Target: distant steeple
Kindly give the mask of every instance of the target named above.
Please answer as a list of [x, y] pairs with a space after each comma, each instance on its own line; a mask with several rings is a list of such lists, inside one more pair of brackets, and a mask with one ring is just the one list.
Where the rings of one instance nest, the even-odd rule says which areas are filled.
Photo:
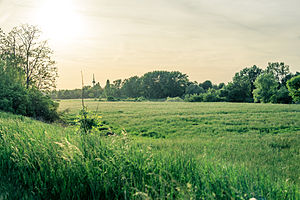
[[93, 81], [92, 82], [94, 88], [95, 84], [96, 83], [94, 73], [93, 75]]

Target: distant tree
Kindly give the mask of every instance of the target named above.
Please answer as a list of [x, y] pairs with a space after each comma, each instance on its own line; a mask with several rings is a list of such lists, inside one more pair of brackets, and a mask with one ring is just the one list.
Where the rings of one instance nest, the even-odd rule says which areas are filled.
[[251, 93], [255, 88], [254, 83], [256, 79], [256, 78], [264, 71], [255, 65], [254, 65], [251, 67], [247, 68], [247, 67], [243, 69], [238, 73], [236, 73], [233, 79], [234, 80], [239, 81], [240, 78], [244, 78], [248, 80], [250, 84]]
[[138, 76], [134, 76], [127, 79], [125, 79], [122, 83], [122, 92], [125, 96], [133, 98], [136, 98], [142, 96], [142, 84], [141, 86], [142, 81]]
[[254, 83], [254, 84], [256, 88], [253, 92], [254, 101], [257, 102], [261, 102], [266, 103], [274, 101], [273, 99], [276, 98], [276, 95], [278, 84], [277, 80], [274, 78], [273, 74], [267, 73], [263, 73], [258, 77]]
[[207, 80], [202, 83], [198, 85], [203, 88], [203, 89], [207, 91], [208, 89], [213, 87], [213, 85], [211, 81], [209, 80]]
[[191, 84], [187, 86], [185, 90], [185, 94], [198, 94], [203, 93], [206, 91], [196, 83], [191, 83]]
[[113, 94], [110, 94], [114, 97], [121, 97], [121, 88], [122, 80], [120, 79], [118, 79], [112, 82], [114, 83], [111, 85], [111, 93]]
[[251, 86], [250, 82], [247, 78], [243, 77], [243, 78], [236, 79], [232, 82], [229, 82], [222, 90], [221, 88], [221, 92], [220, 96], [227, 101], [232, 102], [253, 102], [252, 96], [251, 93]]
[[169, 71], [152, 71], [154, 72], [149, 72], [143, 75], [142, 80], [142, 87], [145, 97], [150, 98], [162, 98], [171, 97], [182, 96], [188, 83], [188, 77], [187, 75], [177, 71], [167, 72]]
[[112, 94], [110, 81], [108, 80], [107, 79], [106, 84], [104, 88], [104, 95], [107, 97], [111, 96]]
[[287, 86], [291, 96], [292, 96], [293, 100], [295, 103], [299, 103], [300, 101], [300, 75], [294, 77], [288, 81], [287, 82]]
[[292, 99], [287, 88], [288, 87], [282, 86], [281, 86], [279, 90], [276, 91], [276, 93], [274, 97], [271, 101], [273, 103], [289, 104], [292, 103]]
[[220, 96], [219, 98], [220, 91], [212, 88], [210, 88], [207, 92], [203, 94], [203, 101], [206, 102], [216, 102], [220, 101]]
[[217, 88], [220, 89], [224, 88], [226, 86], [225, 83], [220, 83]]
[[289, 66], [284, 64], [284, 62], [278, 63], [280, 62], [277, 62], [273, 63], [268, 63], [268, 65], [266, 69], [266, 73], [270, 73], [274, 75], [275, 78], [280, 85], [281, 86], [286, 85], [287, 78], [290, 74]]
[[27, 90], [31, 85], [43, 91], [49, 90], [55, 87], [55, 83], [57, 76], [57, 69], [54, 62], [51, 57], [53, 53], [49, 47], [46, 40], [40, 40], [40, 35], [41, 31], [35, 26], [27, 25], [21, 25], [23, 26], [14, 27], [7, 35], [2, 32], [0, 34], [0, 53], [1, 59], [9, 63], [11, 67], [20, 67], [24, 71], [25, 77], [25, 82]]

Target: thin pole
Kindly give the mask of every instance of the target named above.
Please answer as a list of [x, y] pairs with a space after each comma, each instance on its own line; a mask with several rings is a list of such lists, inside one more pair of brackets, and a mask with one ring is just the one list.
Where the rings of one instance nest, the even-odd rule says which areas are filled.
[[82, 108], [84, 111], [85, 106], [84, 108], [84, 87], [83, 74], [82, 69], [81, 71], [82, 85]]

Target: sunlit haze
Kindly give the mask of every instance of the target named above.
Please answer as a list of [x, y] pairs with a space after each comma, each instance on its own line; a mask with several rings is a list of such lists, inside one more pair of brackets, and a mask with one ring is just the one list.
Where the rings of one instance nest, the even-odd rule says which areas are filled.
[[234, 73], [245, 67], [256, 65], [264, 69], [268, 62], [284, 62], [289, 65], [292, 72], [300, 71], [300, 0], [170, 0], [153, 0], [149, 1], [133, 0], [0, 0], [0, 26], [5, 32], [9, 32], [13, 27], [26, 23], [39, 26], [43, 33], [43, 38], [49, 40], [49, 45], [53, 50], [59, 73], [58, 88], [77, 88], [81, 87], [80, 70], [84, 73], [85, 84], [91, 84], [93, 73], [102, 86], [106, 80], [124, 79], [134, 75], [141, 75], [152, 70], [177, 70], [189, 75], [190, 80], [202, 82], [208, 79], [215, 83], [230, 81]]

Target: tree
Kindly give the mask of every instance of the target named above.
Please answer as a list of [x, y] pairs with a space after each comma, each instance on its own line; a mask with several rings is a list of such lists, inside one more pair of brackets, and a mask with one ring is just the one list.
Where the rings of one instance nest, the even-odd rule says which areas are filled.
[[15, 114], [19, 114], [40, 119], [47, 121], [52, 122], [58, 119], [59, 117], [57, 112], [58, 104], [45, 95], [40, 91], [34, 88], [25, 89], [24, 82], [24, 72], [18, 68], [15, 68], [11, 66], [7, 66], [7, 63], [0, 59], [0, 109], [7, 112], [11, 112]]
[[292, 99], [287, 88], [285, 86], [281, 86], [279, 90], [277, 90], [275, 95], [271, 102], [273, 103], [277, 103], [288, 104], [292, 103]]
[[209, 80], [207, 80], [202, 83], [198, 85], [203, 88], [203, 89], [207, 91], [208, 89], [213, 87], [212, 82]]
[[133, 76], [128, 79], [125, 79], [122, 83], [122, 92], [125, 96], [135, 98], [142, 96], [142, 92], [141, 85], [142, 80], [137, 76]]
[[167, 72], [169, 71], [152, 71], [154, 72], [149, 72], [143, 75], [142, 80], [142, 86], [144, 93], [145, 97], [150, 98], [162, 98], [171, 97], [182, 96], [188, 83], [188, 77], [187, 75], [177, 71]]
[[287, 82], [287, 86], [291, 96], [292, 96], [293, 100], [295, 103], [299, 103], [300, 101], [300, 75], [294, 77], [288, 81]]
[[273, 63], [268, 63], [267, 70], [266, 68], [266, 73], [270, 73], [273, 74], [278, 83], [285, 86], [285, 82], [284, 81], [286, 78], [290, 73], [289, 66], [284, 64], [284, 62], [279, 63], [277, 62]]
[[251, 67], [247, 68], [247, 67], [241, 70], [240, 72], [236, 73], [234, 77], [233, 76], [233, 81], [240, 81], [242, 79], [247, 80], [249, 82], [250, 86], [250, 95], [252, 98], [252, 93], [255, 88], [254, 83], [257, 77], [261, 74], [263, 70], [259, 68], [255, 65], [254, 65]]
[[37, 89], [46, 91], [55, 88], [55, 83], [57, 76], [57, 69], [55, 65], [55, 61], [52, 60], [52, 50], [50, 49], [46, 40], [41, 40], [40, 37], [41, 31], [35, 26], [25, 24], [25, 25], [14, 27], [7, 35], [2, 32], [0, 35], [0, 50], [1, 58], [7, 62], [9, 62], [11, 67], [19, 67], [24, 71], [26, 88], [32, 87], [36, 87]]
[[227, 86], [224, 87], [221, 91], [220, 97], [221, 97], [227, 101], [232, 102], [253, 102], [252, 96], [251, 93], [251, 86], [250, 82], [247, 78], [243, 77], [244, 78], [241, 77], [237, 80], [236, 78], [233, 82], [229, 82]]
[[104, 88], [104, 93], [105, 97], [108, 97], [112, 95], [111, 86], [109, 79], [106, 81], [106, 84]]
[[188, 85], [185, 90], [185, 94], [198, 94], [203, 93], [205, 92], [203, 88], [201, 87], [196, 83], [191, 83], [193, 84]]
[[254, 101], [257, 102], [261, 102], [266, 103], [274, 101], [273, 99], [276, 98], [276, 94], [278, 85], [278, 83], [274, 77], [273, 74], [268, 73], [264, 73], [259, 76], [254, 83], [256, 89], [254, 89], [253, 93]]

